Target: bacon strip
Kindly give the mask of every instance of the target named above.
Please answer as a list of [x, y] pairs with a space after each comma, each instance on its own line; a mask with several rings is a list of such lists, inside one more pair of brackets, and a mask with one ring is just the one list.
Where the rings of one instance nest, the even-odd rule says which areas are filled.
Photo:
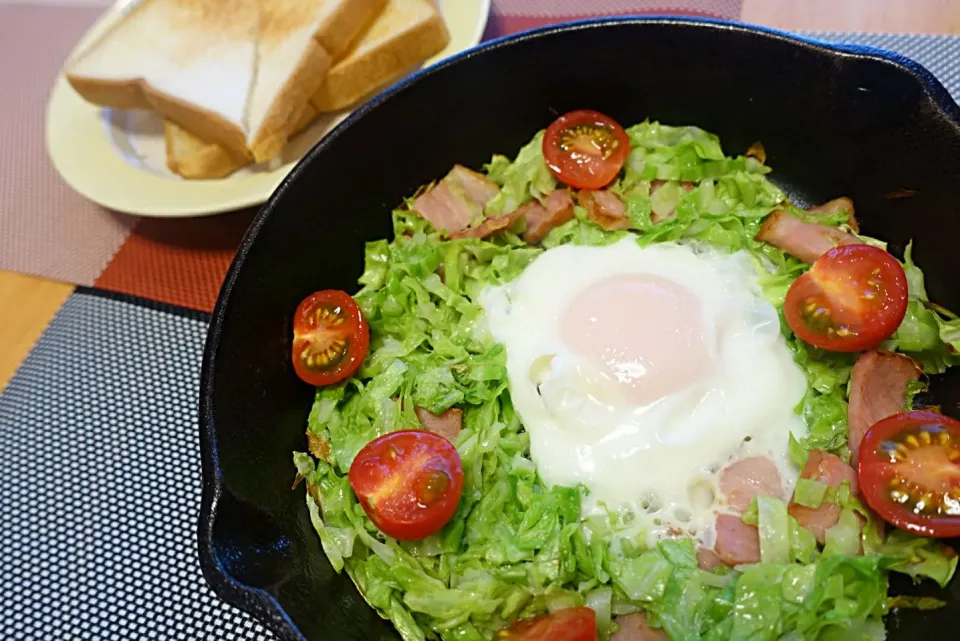
[[767, 217], [755, 237], [757, 241], [765, 242], [777, 247], [803, 261], [811, 264], [827, 251], [841, 245], [861, 243], [858, 238], [835, 227], [813, 223], [805, 223], [784, 210], [776, 210]]
[[715, 547], [715, 552], [719, 559], [730, 566], [761, 562], [759, 533], [756, 527], [743, 523], [739, 516], [720, 514], [716, 520], [716, 529], [717, 537]]
[[499, 216], [489, 217], [477, 226], [460, 231], [451, 235], [450, 239], [459, 239], [470, 238], [481, 239], [508, 228], [512, 226], [516, 220], [523, 216], [523, 212], [519, 209], [513, 212]]
[[855, 211], [853, 201], [847, 197], [839, 197], [826, 202], [822, 204], [808, 209], [807, 211], [812, 214], [823, 214], [831, 216], [843, 212], [848, 213], [847, 225], [855, 232], [859, 232], [859, 225], [855, 215]]
[[921, 371], [917, 364], [909, 357], [899, 354], [878, 350], [872, 350], [860, 356], [852, 370], [848, 414], [849, 445], [852, 455], [852, 462], [856, 462], [859, 446], [868, 429], [875, 423], [894, 414], [903, 411], [906, 399], [906, 391], [908, 384], [919, 379]]
[[719, 480], [719, 489], [726, 499], [731, 508], [740, 513], [745, 511], [754, 497], [760, 495], [783, 499], [784, 492], [779, 471], [774, 463], [766, 457], [758, 456], [738, 460], [724, 468], [721, 472]]
[[[839, 488], [843, 481], [849, 481], [852, 494], [858, 493], [857, 473], [851, 466], [835, 455], [819, 450], [811, 450], [807, 461], [801, 473], [801, 477], [823, 483], [835, 489]], [[840, 506], [830, 503], [823, 503], [817, 508], [809, 508], [791, 501], [788, 511], [800, 524], [812, 533], [820, 544], [825, 543], [825, 532], [838, 523], [841, 510]]]
[[707, 548], [698, 548], [697, 553], [698, 567], [702, 570], [710, 572], [720, 567], [725, 565], [715, 551]]
[[581, 190], [578, 194], [578, 198], [581, 205], [586, 208], [589, 219], [609, 231], [627, 229], [629, 225], [629, 220], [626, 215], [626, 208], [622, 200], [614, 193], [608, 190]]
[[553, 229], [571, 220], [574, 216], [574, 203], [569, 191], [565, 189], [557, 189], [548, 196], [542, 205], [535, 200], [521, 208], [526, 219], [527, 227], [523, 237], [524, 241], [530, 244], [538, 243]]
[[647, 623], [646, 616], [642, 613], [637, 612], [629, 614], [620, 615], [615, 618], [615, 621], [619, 627], [618, 631], [610, 637], [610, 641], [668, 641], [668, 637], [662, 629], [651, 628]]
[[420, 421], [424, 428], [445, 438], [452, 443], [454, 443], [461, 430], [462, 424], [462, 410], [455, 408], [451, 408], [439, 415], [434, 414], [422, 407], [415, 407], [415, 412], [417, 417]]
[[308, 445], [308, 451], [317, 459], [329, 462], [331, 447], [329, 442], [324, 436], [316, 434], [308, 429], [306, 433]]
[[412, 208], [436, 228], [451, 234], [460, 232], [467, 228], [470, 221], [482, 215], [483, 208], [499, 191], [498, 186], [481, 174], [460, 165], [455, 165], [441, 181], [416, 198]]
[[455, 181], [471, 201], [479, 204], [484, 205], [494, 198], [500, 191], [499, 187], [482, 174], [458, 164], [456, 164], [447, 175], [448, 179]]

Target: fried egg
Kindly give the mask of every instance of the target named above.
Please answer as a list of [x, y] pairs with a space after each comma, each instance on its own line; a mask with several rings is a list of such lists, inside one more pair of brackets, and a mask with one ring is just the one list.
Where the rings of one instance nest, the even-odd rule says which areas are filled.
[[798, 476], [788, 460], [789, 432], [801, 438], [807, 429], [794, 409], [803, 398], [807, 382], [782, 336], [777, 311], [762, 297], [753, 260], [744, 252], [730, 254], [701, 245], [661, 243], [641, 248], [633, 235], [607, 246], [560, 246], [543, 252], [511, 283], [485, 289], [479, 298], [490, 333], [506, 348], [510, 396], [531, 440], [531, 455], [545, 484], [585, 487], [584, 515], [620, 509], [637, 516], [634, 522], [653, 539], [685, 532], [711, 547], [716, 514], [726, 510], [717, 485], [718, 472], [733, 461], [760, 454], [774, 461], [787, 488]]

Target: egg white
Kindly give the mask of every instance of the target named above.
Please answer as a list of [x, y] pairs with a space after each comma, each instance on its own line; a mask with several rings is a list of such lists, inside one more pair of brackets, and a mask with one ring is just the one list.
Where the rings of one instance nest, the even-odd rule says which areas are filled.
[[[777, 312], [761, 295], [753, 262], [745, 252], [729, 254], [701, 245], [662, 243], [643, 248], [630, 236], [610, 246], [561, 246], [545, 251], [512, 282], [482, 291], [480, 300], [490, 332], [506, 348], [510, 396], [531, 440], [531, 454], [542, 479], [549, 485], [585, 486], [584, 516], [610, 510], [626, 510], [638, 516], [632, 522], [652, 539], [684, 532], [712, 547], [716, 513], [726, 509], [717, 489], [717, 472], [731, 461], [751, 455], [766, 455], [778, 465], [785, 487], [792, 487], [797, 474], [788, 457], [789, 432], [801, 438], [807, 429], [794, 410], [806, 392], [806, 379], [781, 335]], [[707, 369], [683, 388], [646, 405], [632, 404], [588, 362], [574, 354], [560, 335], [563, 313], [579, 293], [615, 275], [645, 274], [667, 278], [697, 296], [703, 337], [709, 356]]]

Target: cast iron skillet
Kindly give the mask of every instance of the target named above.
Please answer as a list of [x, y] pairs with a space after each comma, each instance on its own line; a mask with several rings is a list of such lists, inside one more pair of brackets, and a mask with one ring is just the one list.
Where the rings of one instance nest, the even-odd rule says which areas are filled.
[[[927, 274], [930, 298], [960, 311], [960, 109], [930, 72], [900, 56], [870, 48], [829, 46], [778, 32], [719, 22], [681, 19], [620, 18], [547, 28], [493, 42], [424, 72], [373, 100], [317, 145], [282, 184], [249, 228], [220, 294], [204, 353], [200, 415], [204, 486], [199, 529], [200, 560], [205, 577], [223, 599], [254, 615], [284, 639], [399, 639], [395, 632], [364, 603], [347, 576], [333, 573], [307, 517], [302, 487], [292, 492], [292, 450], [305, 448], [304, 430], [314, 391], [298, 381], [290, 364], [291, 316], [299, 300], [313, 291], [332, 287], [353, 292], [363, 268], [363, 243], [391, 234], [389, 211], [422, 184], [443, 175], [456, 161], [478, 169], [495, 151], [511, 155], [560, 113], [577, 108], [595, 108], [628, 125], [649, 118], [673, 124], [695, 124], [718, 134], [729, 152], [740, 153], [758, 139], [765, 145], [775, 181], [799, 204], [817, 203], [841, 195], [853, 197], [864, 233], [888, 240], [895, 255], [913, 238], [916, 258]], [[960, 627], [960, 583], [959, 579], [940, 596], [951, 604], [938, 612], [893, 614], [888, 621], [891, 639], [953, 639]], [[933, 382], [932, 396], [947, 412], [960, 417], [960, 375]], [[902, 581], [897, 590], [914, 590]]]

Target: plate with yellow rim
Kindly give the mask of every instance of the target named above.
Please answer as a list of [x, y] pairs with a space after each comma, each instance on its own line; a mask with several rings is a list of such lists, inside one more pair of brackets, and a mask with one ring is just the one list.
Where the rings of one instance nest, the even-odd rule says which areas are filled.
[[[224, 178], [213, 180], [184, 180], [166, 168], [162, 119], [151, 112], [104, 109], [84, 101], [61, 73], [56, 80], [47, 106], [46, 121], [46, 146], [53, 165], [68, 185], [87, 198], [107, 208], [126, 213], [155, 217], [189, 217], [223, 213], [263, 203], [300, 159], [337, 124], [349, 115], [349, 110], [320, 116], [304, 131], [292, 139], [280, 157], [272, 162], [243, 168]], [[491, 0], [438, 0], [450, 36], [448, 47], [424, 64], [429, 65], [473, 47], [481, 41], [490, 11]], [[120, 0], [109, 8], [79, 42], [71, 56], [95, 40], [140, 0]]]

